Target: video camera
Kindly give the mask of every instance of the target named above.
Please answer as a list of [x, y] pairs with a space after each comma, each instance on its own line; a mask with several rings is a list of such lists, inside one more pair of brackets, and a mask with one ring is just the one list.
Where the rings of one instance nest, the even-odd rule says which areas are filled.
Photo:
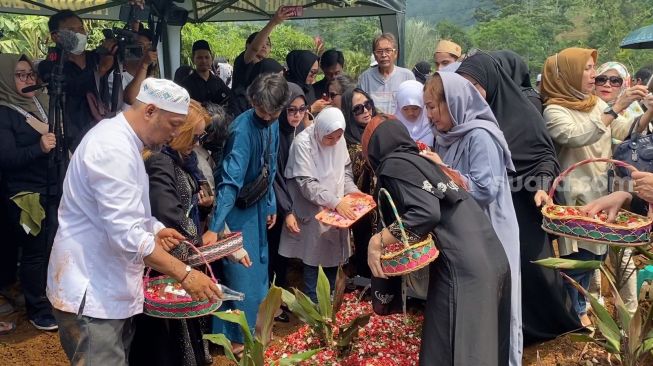
[[106, 39], [114, 39], [117, 41], [118, 49], [118, 56], [121, 61], [139, 61], [143, 56], [143, 50], [141, 45], [138, 41], [138, 33], [125, 29], [115, 27], [112, 29], [103, 29], [102, 32]]

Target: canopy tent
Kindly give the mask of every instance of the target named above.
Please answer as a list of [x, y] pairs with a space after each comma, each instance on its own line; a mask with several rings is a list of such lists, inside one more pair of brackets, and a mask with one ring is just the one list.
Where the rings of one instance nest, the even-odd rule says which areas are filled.
[[[269, 20], [280, 5], [301, 5], [305, 8], [303, 16], [292, 19], [332, 18], [345, 17], [378, 16], [383, 31], [395, 34], [398, 40], [400, 51], [403, 47], [406, 0], [213, 0], [178, 0], [174, 4], [189, 11], [188, 21], [193, 23], [208, 22], [251, 21]], [[82, 18], [113, 20], [120, 20], [120, 7], [128, 2], [126, 0], [2, 0], [0, 4], [0, 12], [48, 16], [61, 9], [70, 9], [76, 11]], [[168, 25], [163, 36], [163, 63], [165, 76], [171, 77], [172, 72], [180, 65], [181, 43], [181, 27]], [[403, 64], [403, 52], [399, 52], [399, 65]], [[157, 3], [166, 2], [158, 0]]]

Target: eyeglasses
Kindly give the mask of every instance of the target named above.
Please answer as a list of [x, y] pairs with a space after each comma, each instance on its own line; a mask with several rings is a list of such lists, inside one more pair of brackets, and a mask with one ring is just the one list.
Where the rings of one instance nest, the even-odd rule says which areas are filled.
[[31, 72], [19, 72], [15, 73], [15, 77], [19, 79], [22, 82], [26, 82], [28, 78], [32, 80], [36, 80], [36, 75], [33, 71]]
[[385, 49], [380, 49], [374, 50], [374, 54], [378, 56], [389, 55], [393, 54], [393, 53], [397, 50], [393, 48], [389, 48]]
[[364, 102], [364, 103], [353, 106], [352, 111], [355, 117], [363, 114], [366, 110], [371, 113], [374, 108], [374, 104], [372, 100], [368, 100]]
[[340, 95], [343, 95], [341, 93], [329, 92], [328, 95], [331, 100], [336, 99], [334, 98]]
[[623, 78], [616, 76], [599, 75], [595, 77], [595, 85], [598, 86], [602, 86], [609, 82], [610, 86], [613, 87], [620, 87], [622, 86], [624, 82]]
[[309, 72], [309, 76], [316, 76], [318, 74], [319, 70], [317, 69], [311, 69]]
[[305, 113], [308, 109], [309, 108], [305, 105], [303, 105], [299, 107], [288, 107], [286, 110], [287, 114], [290, 115], [295, 115], [301, 113]]
[[208, 135], [206, 132], [203, 132], [199, 135], [194, 135], [193, 138], [193, 144], [200, 143], [201, 143], [205, 140]]

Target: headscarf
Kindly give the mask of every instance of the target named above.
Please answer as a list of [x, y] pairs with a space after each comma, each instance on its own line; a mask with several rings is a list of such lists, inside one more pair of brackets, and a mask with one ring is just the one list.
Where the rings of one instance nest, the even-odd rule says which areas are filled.
[[[441, 167], [419, 154], [419, 149], [408, 133], [404, 125], [399, 120], [380, 118], [375, 118], [374, 122], [369, 124], [365, 131], [365, 143], [364, 148], [366, 158], [378, 177], [388, 177], [402, 181], [421, 189], [425, 189], [424, 181], [428, 180], [434, 188], [440, 183], [447, 183], [452, 179], [443, 171]], [[464, 199], [468, 196], [461, 190], [446, 189], [443, 191], [435, 188], [427, 191], [440, 199], [444, 198], [453, 202]], [[461, 182], [459, 174], [457, 182]]]
[[542, 72], [541, 93], [545, 105], [559, 105], [566, 108], [583, 112], [589, 112], [597, 103], [598, 97], [582, 93], [582, 87], [581, 86], [583, 74], [587, 61], [591, 56], [596, 63], [597, 55], [596, 49], [571, 48], [567, 48], [558, 53], [547, 58]]
[[345, 167], [351, 163], [344, 138], [340, 138], [334, 146], [323, 146], [321, 140], [327, 135], [340, 129], [345, 130], [345, 121], [342, 112], [334, 107], [327, 107], [317, 115], [313, 124], [296, 136], [292, 144], [284, 176], [288, 179], [302, 177], [315, 178], [321, 186], [340, 198], [344, 196]]
[[[356, 122], [353, 112], [353, 99], [354, 93], [359, 93], [365, 96], [369, 100], [373, 102], [373, 100], [369, 94], [360, 88], [352, 88], [344, 91], [341, 98], [342, 102], [341, 103], [342, 111], [345, 117], [346, 125], [344, 136], [347, 143], [353, 145], [361, 143], [361, 137], [366, 126]], [[377, 116], [376, 108], [371, 113], [372, 117]]]
[[278, 153], [279, 169], [283, 174], [287, 162], [291, 145], [295, 137], [297, 128], [300, 128], [301, 124], [296, 128], [290, 125], [288, 122], [287, 110], [286, 110], [295, 99], [301, 96], [306, 104], [304, 92], [297, 84], [292, 83], [288, 83], [290, 94], [290, 98], [288, 104], [286, 105], [278, 119], [279, 123], [279, 149]]
[[518, 54], [510, 50], [500, 51], [490, 52], [490, 54], [499, 64], [517, 86], [519, 86], [522, 92], [531, 103], [535, 106], [537, 111], [542, 115], [543, 108], [541, 96], [532, 86], [528, 66]]
[[[598, 67], [596, 73], [597, 75], [601, 75], [610, 70], [615, 70], [623, 80], [623, 83], [619, 95], [623, 94], [627, 88], [631, 87], [631, 77], [627, 68], [624, 64], [617, 62], [607, 62]], [[632, 119], [643, 114], [644, 112], [639, 103], [640, 102], [632, 102], [630, 106], [621, 113], [626, 118]], [[615, 101], [610, 101], [608, 104], [612, 105]]]
[[[33, 65], [31, 61], [26, 55], [12, 54], [0, 54], [0, 105], [2, 105], [10, 107], [14, 105], [28, 112], [40, 120], [42, 120], [41, 112], [39, 110], [33, 99], [25, 97], [19, 94], [16, 88], [15, 77], [15, 71], [17, 64], [21, 61], [27, 61], [32, 67]], [[37, 99], [43, 108], [43, 110], [47, 115], [49, 99], [48, 96], [40, 91], [35, 94]], [[33, 73], [37, 71], [32, 68]]]
[[278, 73], [283, 71], [283, 67], [280, 63], [275, 60], [271, 58], [265, 58], [253, 65], [249, 76], [246, 81], [247, 88], [259, 75], [271, 73]]
[[422, 84], [423, 84], [427, 81], [426, 80], [431, 72], [431, 64], [426, 61], [421, 61], [416, 64], [412, 70], [416, 80]]
[[[476, 80], [486, 91], [487, 102], [507, 141], [516, 171], [514, 177], [520, 177], [523, 183], [528, 177], [544, 176], [555, 177], [559, 171], [554, 145], [546, 128], [546, 124], [542, 116], [524, 95], [520, 87], [513, 80], [506, 71], [492, 56], [482, 53], [478, 53], [464, 60], [457, 73], [467, 75]], [[521, 85], [526, 85], [525, 80]]]
[[[420, 141], [431, 146], [434, 138], [429, 120], [424, 106], [423, 97], [423, 90], [424, 86], [419, 82], [415, 80], [408, 80], [401, 83], [396, 93], [397, 108], [394, 114], [407, 129], [412, 139], [416, 141]], [[421, 112], [416, 122], [409, 121], [402, 115], [402, 108], [406, 106], [417, 106], [421, 108]]]
[[287, 81], [292, 82], [302, 87], [305, 93], [308, 93], [311, 88], [311, 85], [306, 84], [306, 80], [314, 63], [319, 60], [319, 57], [312, 52], [307, 50], [291, 50], [286, 57], [286, 64], [288, 68], [287, 75]]
[[511, 153], [503, 133], [500, 129], [490, 107], [473, 85], [467, 80], [458, 74], [449, 72], [439, 73], [443, 83], [446, 101], [453, 124], [451, 130], [444, 132], [435, 131], [437, 145], [448, 147], [459, 141], [468, 133], [474, 129], [479, 128], [483, 129], [489, 133], [495, 141], [501, 148], [503, 152], [504, 163], [509, 171], [516, 171], [511, 158]]

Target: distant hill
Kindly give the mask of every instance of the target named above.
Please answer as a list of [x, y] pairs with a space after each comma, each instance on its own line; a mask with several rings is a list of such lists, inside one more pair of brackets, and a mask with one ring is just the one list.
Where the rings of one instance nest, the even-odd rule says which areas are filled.
[[473, 16], [476, 9], [482, 7], [486, 8], [495, 3], [491, 0], [407, 0], [407, 17], [414, 18], [436, 24], [444, 19], [460, 26], [466, 27], [476, 24]]

